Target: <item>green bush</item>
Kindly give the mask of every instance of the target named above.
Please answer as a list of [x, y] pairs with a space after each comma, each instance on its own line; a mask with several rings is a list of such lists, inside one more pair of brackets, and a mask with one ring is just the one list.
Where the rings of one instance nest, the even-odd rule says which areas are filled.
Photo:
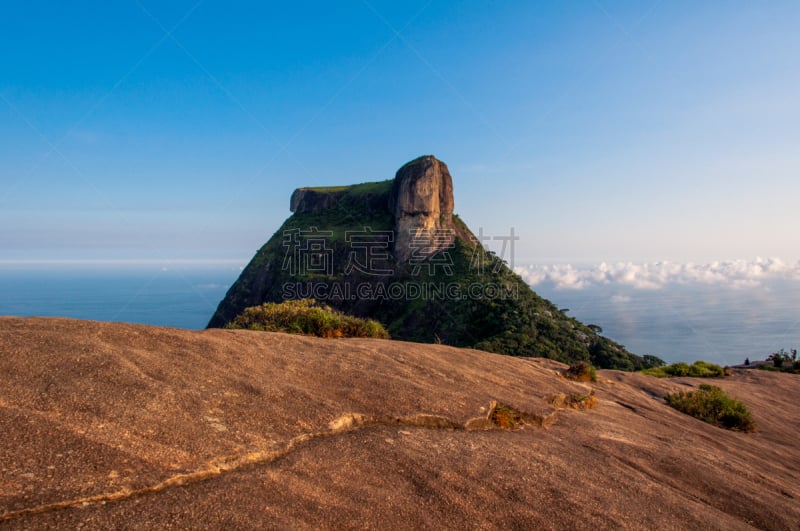
[[702, 384], [697, 391], [675, 393], [667, 395], [665, 399], [668, 405], [682, 412], [711, 424], [728, 429], [746, 432], [752, 432], [757, 429], [751, 413], [743, 403], [726, 395], [724, 391], [719, 387], [706, 384]]
[[699, 360], [690, 365], [682, 362], [660, 367], [654, 367], [640, 371], [641, 373], [661, 378], [670, 377], [699, 377], [716, 378], [725, 376], [725, 372], [724, 368], [718, 365]]
[[381, 324], [376, 321], [349, 316], [324, 305], [317, 305], [313, 299], [304, 299], [300, 300], [291, 300], [280, 303], [266, 303], [262, 305], [248, 308], [225, 327], [229, 329], [242, 329], [308, 335], [329, 338], [352, 337], [380, 338], [385, 339], [390, 337]]

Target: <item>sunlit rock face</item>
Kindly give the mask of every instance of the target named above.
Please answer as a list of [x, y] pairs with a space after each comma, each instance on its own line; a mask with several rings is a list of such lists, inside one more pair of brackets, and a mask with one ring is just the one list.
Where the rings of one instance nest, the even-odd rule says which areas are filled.
[[[397, 171], [389, 200], [389, 209], [395, 217], [395, 255], [399, 262], [407, 261], [415, 249], [417, 258], [420, 254], [431, 255], [451, 245], [454, 235], [452, 219], [454, 204], [452, 179], [446, 164], [431, 156], [425, 156], [408, 163]], [[414, 242], [423, 242], [424, 249]]]

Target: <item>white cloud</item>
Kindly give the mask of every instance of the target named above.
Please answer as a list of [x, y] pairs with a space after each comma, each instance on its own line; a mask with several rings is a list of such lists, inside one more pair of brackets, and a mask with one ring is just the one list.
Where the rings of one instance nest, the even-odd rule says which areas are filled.
[[758, 287], [764, 279], [785, 278], [800, 280], [800, 261], [794, 264], [784, 262], [778, 258], [758, 258], [751, 261], [741, 260], [719, 261], [703, 264], [688, 263], [682, 264], [667, 262], [643, 263], [621, 262], [611, 264], [604, 262], [593, 266], [577, 267], [570, 264], [564, 265], [533, 265], [517, 267], [515, 271], [531, 286], [547, 283], [563, 289], [579, 289], [600, 285], [621, 285], [638, 289], [659, 289], [669, 284], [705, 284], [728, 285], [734, 288]]

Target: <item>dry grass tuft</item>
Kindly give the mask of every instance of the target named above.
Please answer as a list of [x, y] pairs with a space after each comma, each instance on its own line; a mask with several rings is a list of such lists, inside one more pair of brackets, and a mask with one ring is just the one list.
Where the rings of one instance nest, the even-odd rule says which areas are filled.
[[596, 370], [591, 364], [585, 361], [579, 361], [568, 368], [563, 374], [567, 379], [580, 382], [596, 382], [597, 380]]
[[563, 393], [559, 393], [546, 398], [546, 402], [557, 409], [568, 409], [585, 410], [594, 408], [598, 403], [593, 390], [588, 395], [584, 395], [579, 393], [571, 393], [567, 394]]
[[512, 430], [520, 426], [523, 422], [523, 416], [521, 412], [511, 407], [496, 401], [493, 401], [489, 410], [488, 419], [493, 425], [501, 429]]

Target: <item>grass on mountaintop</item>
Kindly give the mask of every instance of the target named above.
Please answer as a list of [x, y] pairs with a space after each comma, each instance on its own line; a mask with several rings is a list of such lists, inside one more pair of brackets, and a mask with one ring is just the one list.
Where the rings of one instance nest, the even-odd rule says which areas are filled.
[[320, 193], [329, 193], [346, 192], [351, 195], [372, 194], [377, 194], [388, 193], [392, 186], [393, 180], [384, 180], [386, 181], [367, 182], [354, 185], [331, 186], [315, 187], [304, 187], [303, 189]]

